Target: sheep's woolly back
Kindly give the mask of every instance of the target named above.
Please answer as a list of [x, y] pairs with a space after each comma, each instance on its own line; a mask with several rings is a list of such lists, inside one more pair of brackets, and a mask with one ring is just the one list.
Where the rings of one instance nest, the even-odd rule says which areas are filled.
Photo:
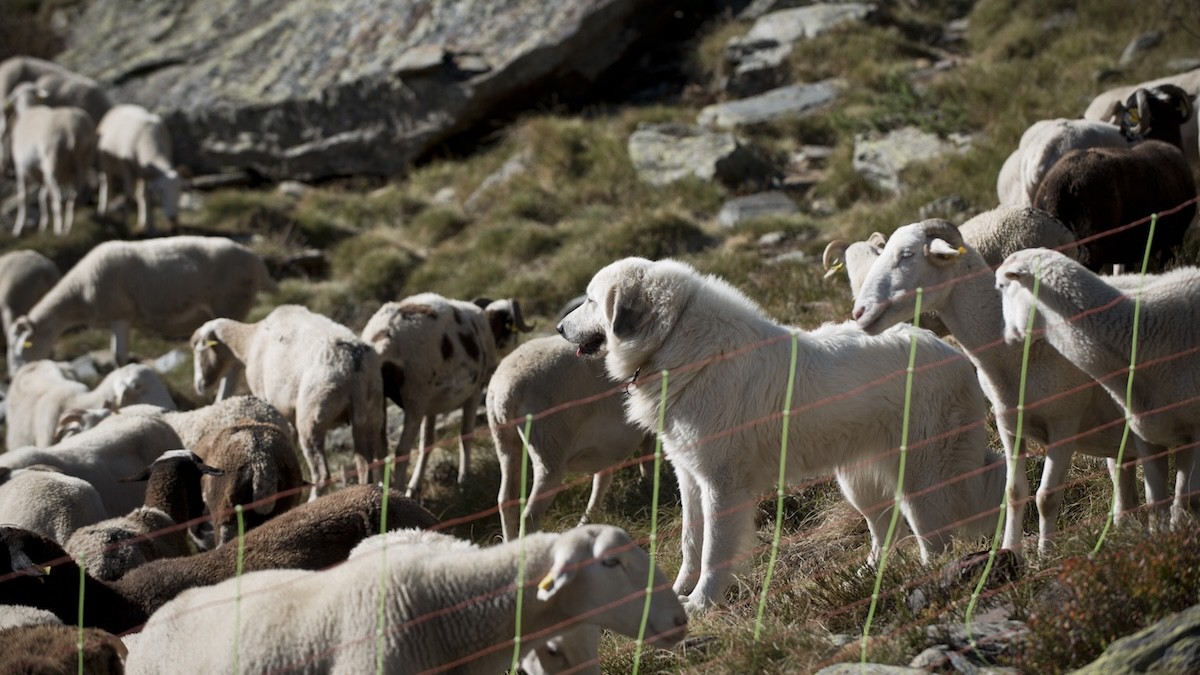
[[474, 550], [480, 548], [473, 542], [443, 533], [424, 529], [406, 528], [366, 538], [351, 551], [348, 558], [353, 558], [363, 554], [374, 552], [386, 547], [417, 546], [440, 550]]
[[123, 413], [136, 412], [141, 414], [160, 415], [178, 434], [184, 447], [192, 448], [199, 445], [202, 437], [214, 429], [227, 428], [242, 420], [250, 420], [271, 425], [290, 434], [291, 426], [279, 410], [261, 398], [254, 396], [236, 396], [189, 411], [165, 412], [145, 407], [123, 410]]
[[63, 623], [54, 613], [44, 609], [22, 605], [0, 605], [0, 630], [23, 626], [50, 625], [63, 625]]
[[128, 651], [120, 639], [111, 633], [95, 628], [83, 628], [81, 646], [79, 628], [75, 626], [57, 625], [36, 625], [16, 627], [0, 630], [0, 644], [4, 645], [0, 659], [0, 671], [10, 673], [76, 673], [78, 667], [90, 675], [119, 675], [125, 672], [124, 661]]
[[82, 563], [90, 575], [98, 579], [110, 581], [120, 578], [130, 570], [153, 560], [190, 554], [185, 529], [170, 530], [177, 524], [172, 518], [157, 508], [141, 507], [122, 517], [110, 519], [76, 530], [63, 546], [73, 558]]
[[1001, 206], [974, 216], [959, 227], [963, 240], [974, 247], [991, 267], [996, 267], [1014, 252], [1028, 248], [1048, 248], [1058, 250], [1072, 258], [1077, 258], [1077, 249], [1073, 232], [1057, 219], [1045, 211], [1027, 206], [1016, 207]]
[[0, 467], [0, 521], [38, 532], [62, 544], [80, 528], [96, 523], [107, 516], [100, 494], [91, 483], [80, 478], [64, 474], [51, 467], [35, 466], [29, 468], [13, 470]]

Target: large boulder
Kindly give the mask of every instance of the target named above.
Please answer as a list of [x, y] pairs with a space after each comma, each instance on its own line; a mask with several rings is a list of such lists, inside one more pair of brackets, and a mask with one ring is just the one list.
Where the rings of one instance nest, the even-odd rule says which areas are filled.
[[1177, 614], [1172, 615], [1141, 631], [1113, 642], [1097, 660], [1081, 669], [1075, 671], [1077, 675], [1121, 675], [1139, 673], [1191, 673], [1200, 672], [1200, 604]]
[[628, 140], [627, 147], [630, 158], [641, 180], [653, 185], [666, 185], [688, 177], [721, 183], [728, 187], [744, 185], [767, 185], [777, 171], [758, 148], [745, 142], [732, 133], [707, 131], [695, 126], [668, 123], [664, 124], [641, 124]]
[[671, 16], [681, 3], [652, 0], [562, 0], [551, 4], [518, 0], [219, 0], [146, 4], [143, 0], [92, 1], [71, 23], [62, 64], [113, 85], [112, 99], [141, 104], [163, 115], [173, 136], [177, 160], [203, 172], [226, 166], [249, 168], [271, 178], [313, 179], [348, 174], [391, 175], [402, 171], [438, 145], [509, 107], [526, 104], [561, 85], [591, 82]]

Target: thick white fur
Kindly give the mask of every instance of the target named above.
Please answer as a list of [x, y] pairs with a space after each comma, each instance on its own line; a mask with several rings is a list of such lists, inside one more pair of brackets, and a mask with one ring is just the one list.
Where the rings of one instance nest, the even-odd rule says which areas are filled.
[[[250, 573], [215, 585], [185, 591], [151, 615], [127, 663], [127, 673], [176, 673], [181, 662], [197, 672], [226, 671], [236, 628], [229, 623], [230, 611], [240, 590], [240, 665], [246, 672], [353, 673], [373, 672], [376, 666], [376, 621], [382, 573], [386, 582], [384, 645], [384, 672], [413, 673], [452, 666], [453, 673], [501, 673], [510, 664], [516, 616], [515, 577], [522, 548], [528, 579], [539, 587], [526, 590], [522, 626], [524, 652], [574, 620], [593, 623], [633, 637], [639, 633], [650, 566], [649, 557], [619, 527], [589, 526], [559, 534], [537, 533], [525, 539], [476, 551], [423, 549], [419, 555], [390, 554], [381, 570], [382, 556], [366, 554], [324, 571], [271, 570]], [[683, 637], [687, 618], [660, 571], [654, 570], [657, 590], [652, 595], [647, 641], [667, 647]]]
[[[745, 556], [757, 498], [774, 486], [779, 469], [779, 450], [792, 334], [799, 342], [787, 462], [788, 481], [835, 471], [846, 497], [865, 515], [872, 534], [872, 559], [880, 554], [889, 505], [896, 485], [910, 339], [917, 340], [917, 366], [938, 364], [915, 375], [903, 515], [916, 534], [925, 560], [947, 547], [953, 532], [979, 533], [992, 528], [1004, 493], [1005, 461], [988, 449], [983, 422], [988, 408], [971, 364], [954, 349], [927, 331], [895, 330], [873, 338], [852, 324], [826, 325], [808, 333], [770, 321], [755, 304], [730, 285], [679, 262], [627, 258], [601, 269], [589, 283], [586, 302], [562, 321], [558, 330], [584, 354], [604, 352], [610, 377], [629, 382], [628, 417], [648, 431], [657, 427], [661, 370], [670, 369], [662, 444], [676, 471], [683, 499], [683, 562], [674, 586], [692, 610], [718, 603], [731, 580], [730, 566]], [[1017, 488], [1011, 496], [1005, 547], [1021, 548], [1021, 516], [1026, 489], [1019, 471]]]
[[0, 522], [17, 526], [38, 532], [62, 544], [78, 529], [105, 519], [108, 515], [98, 491], [86, 480], [65, 474], [51, 468], [36, 467], [0, 472]]
[[[487, 389], [488, 421], [502, 473], [498, 501], [505, 540], [516, 539], [519, 527], [519, 499], [525, 415], [535, 415], [527, 445], [533, 469], [532, 484], [524, 515], [527, 532], [536, 532], [567, 472], [593, 472], [593, 488], [581, 522], [588, 523], [611, 485], [615, 466], [633, 455], [651, 436], [624, 419], [623, 396], [607, 376], [602, 362], [576, 358], [574, 347], [555, 335], [525, 342], [500, 363]], [[538, 415], [555, 408], [553, 414]]]
[[[911, 320], [918, 287], [924, 289], [922, 307], [938, 313], [978, 369], [981, 385], [991, 401], [1007, 452], [1013, 452], [1021, 390], [1023, 344], [1002, 345], [1005, 322], [1001, 298], [986, 260], [950, 222], [933, 218], [896, 229], [865, 281], [855, 306], [855, 319], [867, 332], [878, 333], [897, 323]], [[1056, 531], [1056, 518], [1063, 498], [1062, 485], [1074, 451], [1114, 459], [1121, 443], [1123, 412], [1102, 388], [1043, 341], [1031, 345], [1024, 401], [1023, 439], [1044, 445], [1047, 453], [1037, 494], [1040, 522], [1039, 550], [1046, 551]], [[1147, 494], [1166, 507], [1166, 457], [1162, 457], [1146, 467]], [[1135, 471], [1121, 471], [1122, 490], [1118, 494], [1118, 514], [1136, 506]], [[1131, 448], [1126, 457], [1137, 457]]]
[[1127, 397], [1127, 372], [1132, 355], [1136, 290], [1129, 290], [1127, 277], [1120, 288], [1055, 251], [1032, 249], [1012, 254], [996, 271], [995, 278], [1005, 303], [1006, 339], [1022, 341], [1027, 326], [1016, 317], [1028, 316], [1035, 276], [1040, 279], [1036, 302], [1044, 338], [1067, 359], [1096, 379], [1129, 414], [1139, 454], [1153, 454], [1154, 448], [1142, 448], [1148, 443], [1177, 449], [1177, 476], [1173, 520], [1200, 510], [1200, 470], [1195, 445], [1200, 439], [1200, 362], [1189, 351], [1200, 343], [1200, 269], [1189, 267], [1147, 277], [1141, 296], [1137, 349], [1132, 395]]
[[138, 212], [137, 223], [139, 228], [151, 232], [155, 230], [147, 192], [152, 192], [166, 218], [175, 226], [178, 218], [178, 204], [182, 179], [173, 166], [171, 140], [165, 124], [160, 117], [137, 105], [119, 104], [111, 108], [98, 123], [97, 127], [100, 168], [100, 184], [98, 213], [104, 214], [109, 206], [112, 193], [119, 183], [126, 195], [126, 205], [131, 198], [136, 200]]

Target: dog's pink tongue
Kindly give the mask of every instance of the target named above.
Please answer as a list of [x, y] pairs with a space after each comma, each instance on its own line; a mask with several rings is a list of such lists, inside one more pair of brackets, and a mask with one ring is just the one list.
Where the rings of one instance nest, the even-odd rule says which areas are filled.
[[584, 357], [585, 355], [582, 348], [582, 345], [581, 345], [577, 347], [577, 357]]

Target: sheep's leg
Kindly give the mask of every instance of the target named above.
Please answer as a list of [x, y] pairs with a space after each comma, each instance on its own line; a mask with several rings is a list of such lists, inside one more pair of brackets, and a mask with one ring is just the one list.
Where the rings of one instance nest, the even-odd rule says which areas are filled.
[[613, 481], [614, 472], [611, 468], [597, 472], [593, 475], [592, 488], [588, 503], [584, 513], [580, 520], [580, 525], [584, 525], [590, 523], [593, 515], [600, 509], [602, 502], [610, 487]]
[[[894, 490], [868, 476], [855, 473], [838, 471], [835, 475], [844, 497], [866, 520], [871, 540], [871, 547], [866, 564], [871, 567], [877, 566], [882, 556], [884, 540], [891, 525], [894, 497]], [[897, 521], [897, 527], [893, 538], [894, 542], [910, 533], [907, 522], [902, 519]]]
[[[310, 503], [318, 497], [319, 490], [329, 482], [329, 473], [324, 454], [324, 431], [309, 423], [304, 429], [299, 431], [299, 443], [309, 469], [312, 486], [309, 499]], [[297, 409], [297, 420], [301, 419], [301, 411]]]
[[39, 216], [38, 221], [38, 229], [39, 233], [44, 233], [50, 221], [49, 215], [50, 211], [48, 200], [49, 192], [49, 186], [44, 181], [38, 191]]
[[704, 517], [702, 505], [703, 497], [698, 483], [694, 477], [679, 464], [675, 464], [675, 471], [680, 491], [683, 510], [681, 540], [682, 557], [681, 566], [673, 585], [674, 591], [681, 596], [688, 596], [695, 586], [700, 573], [701, 553], [702, 549]]
[[140, 231], [151, 233], [155, 232], [153, 224], [150, 220], [148, 214], [146, 180], [140, 176], [135, 179], [135, 198], [138, 210], [137, 221], [137, 225]]
[[684, 602], [685, 609], [693, 611], [707, 608], [721, 601], [732, 580], [732, 568], [746, 555], [748, 539], [754, 531], [755, 491], [730, 484], [731, 480], [720, 466], [710, 480], [700, 483], [703, 518], [704, 539], [702, 543], [700, 576], [695, 587]]
[[1168, 484], [1169, 462], [1168, 453], [1165, 447], [1149, 443], [1134, 434], [1134, 443], [1143, 471], [1149, 527], [1151, 531], [1165, 531], [1171, 521], [1172, 503]]
[[19, 198], [17, 215], [13, 231], [13, 237], [19, 236], [25, 224], [27, 217], [27, 200], [28, 196], [27, 191], [26, 174], [19, 169], [16, 173], [17, 189], [17, 194]]
[[1198, 502], [1200, 502], [1200, 477], [1198, 473], [1200, 469], [1196, 465], [1196, 452], [1194, 448], [1184, 448], [1175, 451], [1176, 463], [1176, 478], [1175, 506], [1172, 516], [1172, 526], [1177, 527], [1196, 518]]
[[565, 473], [562, 467], [548, 467], [539, 462], [533, 461], [533, 478], [532, 485], [524, 516], [527, 532], [535, 532], [540, 530], [540, 524], [543, 517], [548, 510], [559, 488], [562, 484]]
[[1113, 501], [1114, 523], [1120, 524], [1129, 518], [1137, 507], [1136, 476], [1136, 462], [1128, 462], [1122, 466], [1118, 467], [1115, 458], [1108, 458], [1106, 463], [1114, 489]]
[[[501, 476], [499, 490], [497, 498], [504, 540], [511, 541], [517, 537], [519, 525], [518, 519], [522, 516], [519, 512], [519, 494], [522, 452], [513, 450], [512, 445], [502, 449], [498, 446], [505, 441], [500, 441], [497, 446], [497, 456], [500, 464]], [[512, 430], [505, 430], [500, 433], [505, 433]]]
[[104, 216], [107, 212], [108, 206], [110, 182], [108, 173], [102, 170], [98, 175], [98, 196], [97, 215]]
[[395, 447], [394, 456], [394, 468], [393, 472], [398, 478], [392, 479], [398, 484], [404, 482], [414, 446], [417, 440], [423, 418], [419, 411], [413, 411], [405, 410], [403, 426], [400, 437]]
[[1063, 482], [1072, 462], [1073, 451], [1070, 447], [1057, 446], [1047, 449], [1040, 482], [1036, 492], [1036, 501], [1039, 518], [1039, 529], [1038, 552], [1042, 555], [1049, 554], [1057, 528], [1057, 519], [1063, 499]]
[[76, 200], [81, 190], [72, 187], [67, 193], [64, 200], [65, 204], [65, 213], [63, 221], [63, 232], [60, 234], [69, 234], [73, 226], [74, 213]]
[[215, 401], [221, 401], [233, 396], [239, 380], [243, 367], [240, 362], [233, 362], [226, 371], [220, 381], [216, 395]]
[[482, 395], [482, 390], [469, 398], [462, 408], [462, 433], [459, 439], [459, 471], [457, 481], [459, 485], [465, 484], [470, 466], [470, 444], [474, 434], [477, 413]]
[[415, 498], [419, 495], [424, 473], [427, 465], [429, 453], [432, 451], [435, 438], [436, 415], [426, 415], [422, 421], [421, 426], [421, 444], [417, 461], [414, 466], [406, 492], [407, 498]]
[[55, 235], [60, 237], [63, 233], [63, 194], [62, 187], [53, 173], [48, 171], [44, 178], [45, 184], [48, 188], [51, 202], [51, 212], [53, 216], [53, 226]]
[[117, 366], [124, 366], [128, 361], [128, 343], [129, 321], [125, 320], [116, 320], [111, 323], [112, 337], [111, 344], [114, 360]]

